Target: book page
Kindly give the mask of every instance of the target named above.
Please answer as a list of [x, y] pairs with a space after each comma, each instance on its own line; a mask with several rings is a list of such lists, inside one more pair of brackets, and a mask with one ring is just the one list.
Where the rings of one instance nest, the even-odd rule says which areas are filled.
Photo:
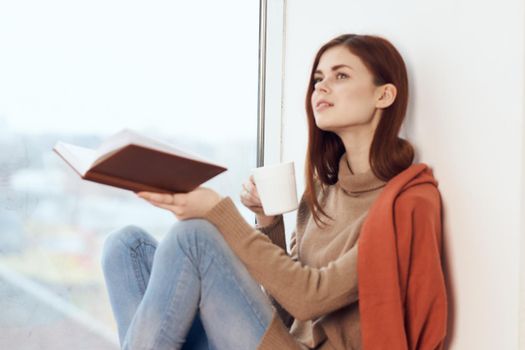
[[55, 151], [61, 155], [69, 164], [72, 167], [82, 176], [84, 176], [91, 166], [96, 158], [96, 152], [91, 149], [59, 141], [54, 147]]
[[203, 158], [203, 157], [188, 153], [176, 148], [173, 146], [163, 142], [147, 137], [129, 129], [125, 129], [110, 137], [97, 148], [94, 163], [98, 163], [107, 158], [117, 151], [126, 146], [132, 144], [179, 156], [210, 164], [221, 166]]

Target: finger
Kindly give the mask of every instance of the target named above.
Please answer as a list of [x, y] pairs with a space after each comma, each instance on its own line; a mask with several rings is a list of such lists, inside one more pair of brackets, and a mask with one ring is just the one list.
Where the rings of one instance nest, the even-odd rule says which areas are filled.
[[255, 185], [256, 184], [250, 184], [250, 194], [257, 200], [259, 200], [259, 197], [257, 189]]
[[244, 191], [248, 191], [247, 183], [242, 183], [242, 187]]
[[152, 205], [160, 208], [169, 210], [173, 212], [181, 210], [180, 209], [180, 207], [175, 206], [171, 204], [168, 204], [160, 202], [150, 199], [140, 196], [151, 205]]
[[243, 183], [242, 186], [243, 190], [241, 191], [241, 195], [245, 197], [248, 197], [250, 194], [250, 189], [246, 183]]
[[170, 194], [166, 194], [150, 192], [139, 192], [137, 195], [140, 197], [149, 201], [153, 201], [159, 203], [169, 204], [173, 204], [173, 196]]
[[257, 188], [255, 182], [251, 182], [253, 183], [250, 183], [251, 187], [251, 191], [250, 191], [253, 196], [258, 200], [259, 200], [259, 197]]
[[263, 208], [260, 206], [252, 206], [254, 207], [249, 207], [249, 209], [253, 212], [257, 214], [263, 214], [264, 212]]
[[260, 203], [260, 200], [257, 189], [255, 187], [251, 187], [253, 188], [249, 191], [250, 197], [252, 200], [253, 201], [257, 203]]
[[188, 194], [182, 193], [178, 194], [173, 194], [172, 196], [174, 205], [182, 206], [186, 205], [188, 198]]
[[258, 196], [254, 196], [252, 192], [245, 188], [244, 189], [243, 193], [241, 193], [241, 197], [244, 198], [248, 205], [252, 206], [253, 205], [259, 205]]
[[170, 211], [176, 215], [177, 216], [178, 216], [184, 213], [183, 212], [179, 207], [171, 205], [161, 203], [157, 202], [149, 202], [153, 205], [160, 208]]

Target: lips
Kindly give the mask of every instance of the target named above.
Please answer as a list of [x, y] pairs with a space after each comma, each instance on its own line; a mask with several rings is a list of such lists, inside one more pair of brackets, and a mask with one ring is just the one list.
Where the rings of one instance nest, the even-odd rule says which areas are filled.
[[334, 104], [329, 102], [329, 101], [324, 100], [320, 100], [316, 102], [315, 109], [318, 110], [319, 110], [334, 106], [332, 105]]

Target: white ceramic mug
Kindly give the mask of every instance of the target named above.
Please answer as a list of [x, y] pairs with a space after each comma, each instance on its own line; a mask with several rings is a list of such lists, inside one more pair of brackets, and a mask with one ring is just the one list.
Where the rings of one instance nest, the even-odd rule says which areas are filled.
[[294, 162], [292, 161], [252, 169], [252, 173], [263, 209], [265, 216], [271, 216], [281, 214], [295, 210], [298, 206], [297, 192], [296, 185]]

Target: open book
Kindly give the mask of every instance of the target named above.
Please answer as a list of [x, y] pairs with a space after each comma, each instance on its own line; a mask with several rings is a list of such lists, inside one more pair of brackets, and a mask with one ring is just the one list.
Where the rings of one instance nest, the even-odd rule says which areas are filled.
[[183, 152], [168, 144], [150, 138], [128, 129], [124, 129], [106, 140], [96, 150], [58, 141], [53, 149], [62, 158], [84, 179], [137, 192], [144, 191], [167, 193], [178, 193], [191, 191], [206, 181], [227, 170], [226, 167], [213, 163], [198, 156]]

